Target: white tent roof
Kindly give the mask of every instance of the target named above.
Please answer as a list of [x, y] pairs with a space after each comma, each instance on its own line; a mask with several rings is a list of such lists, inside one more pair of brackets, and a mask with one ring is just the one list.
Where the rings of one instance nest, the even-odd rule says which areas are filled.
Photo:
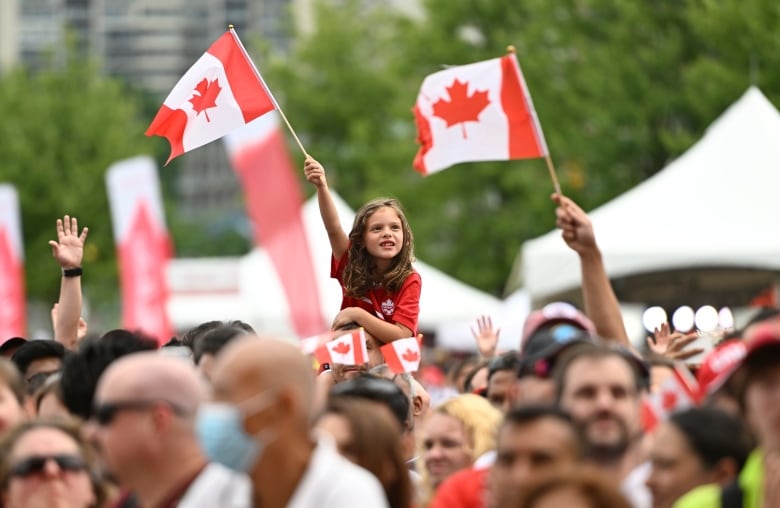
[[[291, 336], [295, 335], [289, 320], [289, 309], [281, 283], [265, 250], [258, 247], [242, 258], [220, 258], [209, 260], [173, 260], [169, 269], [169, 277], [173, 292], [168, 307], [173, 322], [179, 326], [190, 326], [211, 319], [244, 319], [259, 330]], [[502, 304], [497, 298], [477, 290], [418, 260], [414, 265], [422, 279], [419, 326], [420, 330], [431, 331], [446, 323], [473, 319], [480, 315], [493, 313]], [[305, 203], [302, 212], [304, 227], [312, 256], [323, 315], [328, 321], [337, 315], [341, 302], [341, 292], [338, 282], [330, 277], [330, 244], [321, 221], [316, 196]], [[222, 283], [214, 282], [219, 294], [215, 296], [203, 287], [189, 288], [177, 291], [177, 287], [196, 284], [200, 278], [199, 273], [213, 277], [218, 273], [223, 274]], [[335, 192], [333, 195], [343, 227], [349, 230], [355, 214]]]
[[[757, 88], [752, 87], [710, 126], [703, 137], [683, 155], [654, 176], [590, 213], [609, 276], [613, 278], [682, 268], [729, 267], [770, 270], [780, 270], [780, 237], [777, 233], [780, 214], [780, 201], [777, 197], [780, 186], [780, 113]], [[520, 257], [523, 285], [535, 301], [578, 287], [581, 283], [578, 257], [565, 245], [558, 230], [524, 243]]]

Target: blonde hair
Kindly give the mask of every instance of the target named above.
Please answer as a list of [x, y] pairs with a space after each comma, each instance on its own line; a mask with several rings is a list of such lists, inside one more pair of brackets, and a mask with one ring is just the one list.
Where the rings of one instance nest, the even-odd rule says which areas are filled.
[[[463, 394], [446, 401], [432, 409], [431, 414], [441, 414], [449, 416], [459, 421], [463, 426], [466, 437], [466, 444], [472, 463], [485, 453], [496, 448], [496, 438], [498, 429], [503, 419], [503, 414], [482, 396], [471, 394]], [[431, 484], [427, 469], [423, 466], [420, 471], [424, 493], [424, 498], [428, 500], [432, 498], [434, 489]], [[424, 450], [421, 441], [419, 447], [419, 455], [422, 456]]]
[[[343, 285], [348, 296], [359, 298], [365, 296], [373, 288], [375, 283], [381, 283], [389, 292], [395, 292], [399, 290], [406, 279], [413, 271], [412, 263], [414, 259], [413, 234], [400, 204], [397, 200], [390, 198], [377, 198], [363, 205], [356, 213], [352, 229], [349, 234], [350, 245], [347, 253], [348, 257], [343, 276]], [[381, 277], [377, 277], [375, 261], [365, 248], [364, 237], [368, 220], [376, 211], [387, 206], [395, 211], [399, 218], [403, 232], [403, 244], [400, 251], [393, 259], [388, 269]]]

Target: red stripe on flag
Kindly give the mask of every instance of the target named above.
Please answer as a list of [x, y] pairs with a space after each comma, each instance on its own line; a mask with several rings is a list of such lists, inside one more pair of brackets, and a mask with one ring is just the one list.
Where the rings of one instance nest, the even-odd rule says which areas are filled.
[[297, 334], [304, 337], [315, 334], [329, 326], [322, 313], [310, 249], [305, 234], [301, 214], [303, 199], [298, 181], [282, 135], [277, 127], [263, 140], [247, 144], [233, 155], [232, 163], [242, 183], [248, 213], [253, 223], [255, 242], [266, 249], [283, 287], [290, 311], [290, 317]]
[[7, 228], [0, 226], [0, 343], [14, 336], [26, 336], [26, 309], [24, 279], [24, 269], [22, 260], [18, 259], [12, 247]]
[[145, 133], [146, 136], [158, 135], [167, 138], [171, 147], [171, 152], [166, 164], [176, 157], [184, 153], [183, 140], [183, 134], [188, 121], [187, 114], [182, 110], [178, 109], [174, 110], [163, 104], [148, 128]]
[[258, 84], [264, 88], [251, 65], [247, 60], [243, 52], [236, 42], [232, 34], [228, 31], [222, 36], [209, 48], [208, 53], [219, 59], [223, 64], [234, 98], [241, 108], [246, 123], [274, 109], [273, 100], [265, 93], [258, 93]]
[[537, 124], [532, 111], [532, 107], [527, 96], [520, 70], [514, 55], [508, 55], [501, 58], [502, 75], [501, 96], [502, 107], [507, 116], [509, 131], [509, 159], [543, 157], [547, 154], [540, 127]]
[[416, 104], [413, 110], [417, 127], [417, 142], [420, 146], [413, 162], [413, 168], [422, 174], [427, 176], [428, 172], [425, 163], [425, 154], [432, 148], [433, 144], [432, 132], [429, 120], [420, 110]]

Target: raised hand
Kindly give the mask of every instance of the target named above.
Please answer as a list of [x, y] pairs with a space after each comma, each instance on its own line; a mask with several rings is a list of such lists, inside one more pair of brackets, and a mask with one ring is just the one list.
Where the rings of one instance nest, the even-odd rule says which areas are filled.
[[471, 327], [471, 331], [477, 345], [478, 351], [483, 358], [492, 358], [495, 354], [501, 329], [494, 330], [491, 317], [483, 315], [477, 318], [476, 323], [477, 328]]
[[647, 343], [649, 348], [655, 353], [674, 361], [687, 359], [702, 353], [703, 349], [698, 348], [692, 349], [686, 349], [686, 347], [698, 338], [698, 334], [694, 332], [686, 334], [679, 332], [672, 333], [668, 323], [663, 323], [660, 327], [655, 329], [652, 337], [647, 337]]
[[77, 218], [65, 215], [63, 219], [57, 219], [57, 241], [49, 241], [52, 251], [53, 256], [63, 269], [76, 268], [81, 266], [83, 255], [83, 247], [88, 234], [88, 228], [84, 227], [82, 231], [79, 235]]
[[559, 205], [556, 209], [556, 226], [562, 230], [562, 236], [567, 245], [573, 250], [580, 254], [596, 248], [596, 244], [595, 237], [591, 221], [587, 214], [575, 203], [568, 197], [557, 194], [552, 194], [552, 200]]
[[323, 166], [316, 160], [310, 156], [308, 156], [305, 161], [304, 166], [304, 173], [307, 180], [318, 188], [327, 188], [327, 183]]

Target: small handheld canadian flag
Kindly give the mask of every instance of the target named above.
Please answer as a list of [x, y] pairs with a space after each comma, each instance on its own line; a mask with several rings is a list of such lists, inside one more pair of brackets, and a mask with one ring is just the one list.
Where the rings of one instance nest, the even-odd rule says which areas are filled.
[[306, 355], [312, 355], [316, 353], [318, 348], [322, 346], [327, 342], [344, 333], [340, 331], [329, 331], [320, 334], [304, 338], [300, 340], [301, 351]]
[[543, 133], [516, 57], [513, 53], [503, 57], [450, 68], [430, 75], [424, 79], [413, 111], [416, 119], [420, 149], [414, 161], [414, 168], [426, 175], [462, 162], [532, 158], [549, 156]]
[[368, 360], [365, 331], [361, 328], [338, 337], [325, 343], [317, 348], [315, 355], [320, 364], [331, 363], [335, 363], [345, 365], [364, 365]]
[[653, 393], [644, 399], [640, 410], [642, 427], [647, 432], [651, 432], [661, 422], [667, 419], [672, 413], [689, 408], [696, 404], [699, 389], [696, 380], [685, 366], [674, 366], [672, 375]]
[[416, 372], [419, 368], [421, 358], [420, 341], [415, 337], [410, 337], [396, 340], [381, 347], [380, 349], [390, 370], [395, 373], [412, 372]]
[[182, 77], [165, 100], [146, 132], [146, 136], [157, 135], [165, 137], [170, 141], [171, 151], [168, 162], [179, 155], [217, 139], [258, 117], [277, 108], [277, 104], [245, 50], [234, 30], [230, 29], [215, 42]]

